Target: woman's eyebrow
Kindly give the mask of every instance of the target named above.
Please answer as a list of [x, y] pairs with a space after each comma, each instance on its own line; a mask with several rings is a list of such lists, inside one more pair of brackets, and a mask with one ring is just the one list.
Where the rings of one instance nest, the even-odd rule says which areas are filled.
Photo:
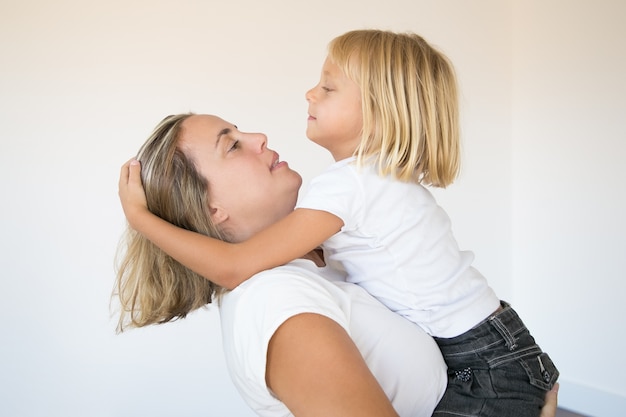
[[221, 136], [227, 135], [231, 133], [231, 129], [229, 128], [223, 128], [217, 135], [217, 139], [215, 145], [216, 149], [217, 148], [220, 142], [220, 139], [223, 137]]

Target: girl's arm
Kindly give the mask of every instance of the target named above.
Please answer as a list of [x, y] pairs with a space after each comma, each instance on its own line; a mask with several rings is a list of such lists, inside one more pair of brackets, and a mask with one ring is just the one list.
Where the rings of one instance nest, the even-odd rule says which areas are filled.
[[148, 210], [144, 192], [141, 182], [139, 162], [133, 160], [123, 165], [119, 183], [119, 194], [125, 214], [130, 226], [179, 262], [204, 277], [227, 289], [232, 289], [256, 273], [285, 263], [302, 256], [315, 248], [340, 230], [343, 225], [342, 220], [328, 212], [305, 209], [298, 209], [283, 219], [245, 241], [240, 243], [228, 243], [177, 227], [153, 214]]
[[311, 313], [305, 313], [291, 317], [280, 326], [271, 338], [268, 348], [266, 370], [266, 384], [296, 417], [320, 416], [337, 417], [398, 417], [386, 395], [370, 371], [353, 341], [342, 327], [328, 317]]

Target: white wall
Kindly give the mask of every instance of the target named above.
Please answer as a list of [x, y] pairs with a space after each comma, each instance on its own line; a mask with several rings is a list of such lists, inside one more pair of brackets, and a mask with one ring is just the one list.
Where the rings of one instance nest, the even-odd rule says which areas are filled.
[[561, 404], [596, 416], [623, 415], [626, 408], [624, 337], [626, 258], [622, 253], [626, 247], [626, 185], [626, 171], [623, 157], [626, 152], [626, 92], [625, 3], [621, 1], [553, 1], [514, 2], [513, 119], [512, 151], [513, 159], [512, 203], [513, 247], [512, 277], [514, 301], [543, 347], [557, 360], [563, 375]]
[[624, 154], [624, 31], [622, 2], [458, 0], [319, 1], [306, 5], [289, 1], [156, 1], [0, 0], [0, 115], [1, 135], [0, 178], [3, 194], [0, 212], [0, 316], [2, 320], [0, 351], [0, 414], [10, 416], [252, 416], [233, 388], [223, 362], [217, 309], [211, 307], [179, 322], [115, 335], [108, 301], [114, 278], [113, 257], [125, 222], [116, 196], [119, 166], [134, 154], [155, 124], [166, 114], [188, 111], [216, 113], [247, 130], [267, 132], [270, 144], [308, 180], [330, 162], [330, 157], [304, 138], [306, 111], [304, 92], [316, 83], [328, 40], [348, 30], [366, 27], [417, 31], [443, 49], [456, 64], [463, 95], [464, 167], [458, 183], [436, 195], [452, 216], [460, 245], [476, 252], [478, 265], [502, 297], [513, 301], [541, 344], [552, 355], [562, 371], [561, 405], [608, 417], [625, 408], [624, 358], [620, 353], [624, 263], [617, 250], [625, 247], [624, 169], [618, 155]]

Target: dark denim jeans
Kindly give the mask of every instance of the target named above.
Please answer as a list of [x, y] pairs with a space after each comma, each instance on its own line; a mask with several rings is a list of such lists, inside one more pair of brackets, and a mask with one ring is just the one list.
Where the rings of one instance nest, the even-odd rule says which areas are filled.
[[435, 410], [433, 416], [500, 417], [535, 417], [539, 416], [546, 392], [551, 389], [558, 378], [559, 373], [549, 356], [541, 350], [517, 314], [508, 303], [501, 302], [503, 309], [486, 319], [474, 328], [459, 336], [449, 339], [435, 338], [442, 352], [448, 367], [448, 384], [445, 394]]

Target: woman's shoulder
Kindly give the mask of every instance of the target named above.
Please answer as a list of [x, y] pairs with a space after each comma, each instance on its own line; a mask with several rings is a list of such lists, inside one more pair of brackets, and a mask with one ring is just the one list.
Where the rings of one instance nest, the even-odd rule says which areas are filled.
[[311, 261], [298, 260], [289, 264], [259, 273], [222, 297], [220, 307], [223, 350], [233, 381], [249, 405], [254, 409], [285, 411], [286, 409], [277, 399], [269, 395], [265, 382], [265, 368], [268, 348], [270, 340], [280, 326], [292, 317], [304, 313], [315, 313], [328, 317], [347, 329], [349, 321], [349, 303], [346, 295], [339, 287], [315, 273], [316, 268]]
[[258, 322], [262, 320], [269, 322], [279, 323], [296, 314], [307, 312], [327, 315], [345, 325], [345, 316], [349, 303], [349, 297], [344, 290], [322, 276], [324, 268], [318, 268], [309, 260], [295, 260], [285, 265], [260, 272], [244, 282], [236, 288], [222, 297], [220, 308], [222, 320], [229, 319], [231, 325], [244, 325], [243, 323], [254, 322], [256, 326], [264, 327], [272, 324]]

